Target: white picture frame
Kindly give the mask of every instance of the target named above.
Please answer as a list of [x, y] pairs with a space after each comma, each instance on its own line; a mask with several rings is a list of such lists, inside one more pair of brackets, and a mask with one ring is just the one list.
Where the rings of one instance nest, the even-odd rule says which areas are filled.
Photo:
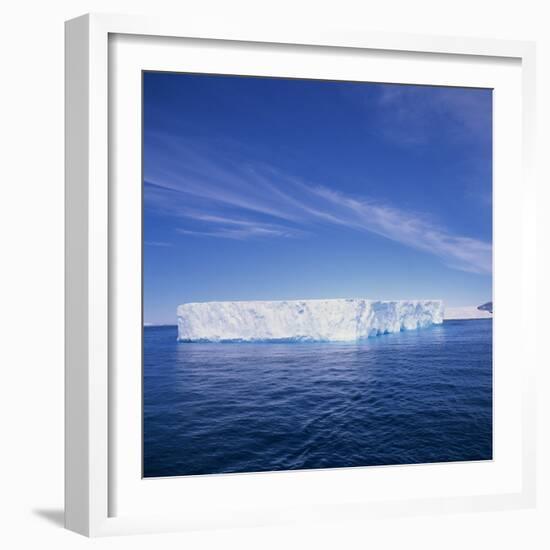
[[[535, 340], [527, 320], [535, 317], [535, 186], [532, 176], [535, 109], [534, 43], [483, 39], [384, 34], [375, 32], [303, 31], [254, 27], [219, 32], [185, 21], [117, 15], [86, 15], [66, 22], [66, 469], [65, 516], [67, 529], [89, 536], [151, 532], [334, 519], [360, 519], [373, 516], [532, 507], [535, 499]], [[497, 406], [509, 415], [510, 432], [490, 468], [472, 464], [471, 486], [449, 493], [418, 491], [418, 486], [443, 486], [455, 476], [456, 464], [343, 470], [199, 477], [189, 481], [184, 491], [187, 507], [174, 500], [181, 488], [181, 480], [138, 480], [134, 469], [137, 435], [121, 437], [121, 426], [141, 425], [138, 400], [140, 371], [112, 372], [120, 350], [124, 351], [136, 332], [120, 330], [118, 312], [124, 307], [124, 291], [115, 293], [117, 276], [131, 264], [114, 252], [126, 238], [118, 230], [121, 218], [134, 230], [132, 188], [109, 186], [128, 167], [131, 185], [141, 184], [140, 166], [130, 168], [136, 161], [136, 149], [110, 152], [110, 144], [124, 124], [131, 139], [140, 125], [134, 114], [141, 89], [132, 91], [132, 78], [150, 52], [147, 68], [180, 66], [179, 40], [192, 45], [194, 71], [217, 69], [224, 48], [248, 52], [251, 65], [245, 68], [248, 57], [235, 53], [235, 71], [259, 75], [253, 59], [268, 55], [276, 64], [282, 48], [287, 60], [309, 55], [378, 53], [396, 58], [389, 81], [407, 81], [407, 59], [425, 63], [424, 83], [430, 82], [430, 62], [441, 67], [438, 83], [446, 83], [445, 67], [451, 65], [459, 81], [490, 85], [493, 77], [511, 114], [496, 118], [495, 134], [502, 165], [497, 162], [495, 176], [502, 190], [495, 203], [495, 243], [508, 241], [497, 255], [496, 268], [509, 273], [495, 282], [501, 316], [501, 339], [495, 339], [495, 352], [510, 341], [510, 331], [519, 331], [521, 344], [500, 353], [521, 359], [521, 369], [504, 371], [495, 387]], [[117, 114], [117, 71], [122, 71], [128, 68], [128, 108]], [[357, 491], [359, 476], [366, 478], [376, 497], [368, 498]], [[390, 484], [409, 486], [411, 491], [391, 494]], [[210, 60], [201, 51], [201, 44], [207, 41], [214, 54]], [[513, 205], [517, 228], [505, 222]], [[130, 197], [123, 211], [117, 196]], [[147, 40], [155, 38], [165, 42], [153, 48]], [[476, 491], [475, 479], [490, 480]], [[301, 74], [300, 63], [288, 71]], [[291, 494], [296, 486], [303, 498]], [[132, 471], [132, 480], [120, 472]]]

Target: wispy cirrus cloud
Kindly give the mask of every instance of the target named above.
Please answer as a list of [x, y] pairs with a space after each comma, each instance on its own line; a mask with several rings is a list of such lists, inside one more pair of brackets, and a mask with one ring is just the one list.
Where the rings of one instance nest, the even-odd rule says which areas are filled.
[[492, 273], [492, 248], [490, 243], [454, 233], [434, 223], [425, 215], [404, 210], [363, 197], [351, 196], [322, 185], [317, 185], [258, 162], [234, 162], [226, 155], [203, 151], [197, 145], [181, 140], [167, 139], [162, 136], [152, 136], [148, 145], [148, 156], [145, 160], [145, 206], [174, 217], [174, 227], [177, 233], [201, 237], [239, 240], [283, 238], [305, 238], [324, 225], [339, 226], [343, 230], [368, 232], [437, 257], [448, 266], [455, 269], [482, 274]]
[[[375, 117], [376, 124], [372, 126], [382, 137], [395, 144], [405, 147], [415, 147], [431, 144], [435, 139], [455, 143], [460, 142], [485, 147], [490, 151], [492, 136], [492, 99], [491, 90], [459, 87], [404, 85], [379, 85], [371, 87], [370, 94], [356, 94], [356, 99], [371, 106], [375, 105], [377, 109], [368, 109], [369, 117]], [[426, 94], [427, 87], [431, 93]]]
[[251, 226], [237, 229], [225, 228], [209, 231], [205, 231], [177, 228], [176, 231], [181, 234], [199, 236], [214, 237], [238, 240], [246, 240], [252, 238], [281, 237], [292, 237], [295, 235], [289, 231], [282, 231], [259, 227], [253, 227]]
[[492, 248], [490, 244], [476, 239], [452, 234], [417, 215], [387, 206], [374, 204], [366, 201], [348, 197], [334, 191], [320, 187], [314, 191], [334, 205], [339, 211], [338, 219], [343, 220], [357, 229], [371, 232], [416, 249], [438, 256], [450, 267], [466, 271], [481, 273], [492, 273]]
[[192, 212], [188, 212], [185, 216], [192, 219], [200, 221], [214, 228], [207, 231], [204, 230], [177, 228], [176, 231], [181, 234], [224, 238], [238, 240], [246, 240], [252, 238], [291, 238], [302, 237], [308, 235], [305, 231], [276, 224], [242, 219], [235, 219], [217, 215], [203, 214]]

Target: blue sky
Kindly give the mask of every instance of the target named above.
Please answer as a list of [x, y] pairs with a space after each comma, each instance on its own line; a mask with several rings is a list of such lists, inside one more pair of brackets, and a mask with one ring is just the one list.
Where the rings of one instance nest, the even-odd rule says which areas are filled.
[[147, 323], [175, 323], [177, 304], [191, 301], [359, 297], [377, 299], [441, 298], [450, 306], [480, 304], [491, 299], [492, 275], [492, 95], [491, 90], [419, 86], [144, 72], [144, 316]]

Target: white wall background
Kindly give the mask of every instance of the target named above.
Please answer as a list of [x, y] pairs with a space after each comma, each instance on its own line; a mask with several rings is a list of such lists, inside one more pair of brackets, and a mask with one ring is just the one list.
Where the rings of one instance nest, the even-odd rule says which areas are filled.
[[550, 18], [543, 1], [504, 2], [495, 0], [464, 0], [449, 3], [442, 0], [336, 1], [324, 3], [320, 0], [217, 1], [123, 0], [62, 0], [52, 1], [14, 0], [3, 4], [0, 19], [0, 134], [2, 155], [0, 189], [0, 340], [1, 344], [0, 423], [0, 542], [5, 549], [38, 547], [81, 548], [91, 544], [101, 548], [148, 548], [154, 544], [169, 548], [365, 548], [519, 548], [534, 549], [550, 547], [549, 407], [546, 397], [550, 380], [548, 351], [541, 349], [539, 369], [539, 504], [537, 510], [342, 523], [327, 525], [104, 539], [91, 541], [62, 530], [63, 482], [63, 21], [89, 11], [124, 13], [154, 13], [210, 21], [217, 27], [263, 19], [275, 26], [309, 26], [537, 40], [539, 48], [538, 77], [539, 109], [539, 249], [541, 253], [538, 277], [540, 310], [537, 329], [542, 347], [548, 322], [542, 313], [550, 308], [549, 293], [541, 288], [550, 278], [548, 259], [550, 228], [546, 211], [550, 206], [549, 173], [545, 160], [549, 147], [547, 126], [550, 121]]

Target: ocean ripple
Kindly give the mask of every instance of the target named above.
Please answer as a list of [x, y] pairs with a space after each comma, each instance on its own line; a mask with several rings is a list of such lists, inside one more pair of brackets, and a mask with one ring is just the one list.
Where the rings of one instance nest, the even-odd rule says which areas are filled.
[[427, 329], [380, 336], [361, 343], [285, 343], [193, 344], [176, 342], [177, 327], [145, 327], [144, 332], [144, 476], [149, 477], [399, 464], [483, 460], [492, 459], [492, 320], [450, 321]]

